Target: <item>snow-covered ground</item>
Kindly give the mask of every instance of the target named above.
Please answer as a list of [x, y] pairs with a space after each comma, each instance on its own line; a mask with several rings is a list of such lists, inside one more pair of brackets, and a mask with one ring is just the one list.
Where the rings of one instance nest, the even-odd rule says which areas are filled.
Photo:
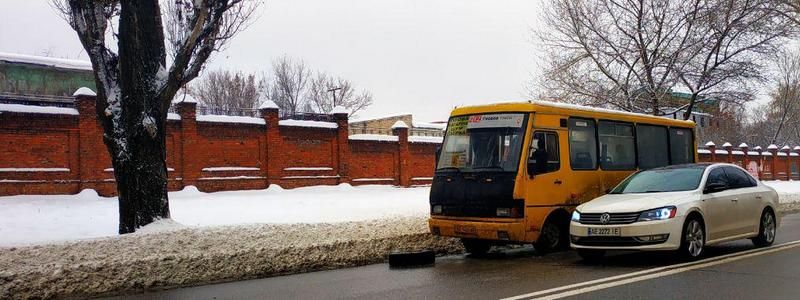
[[[285, 190], [275, 185], [263, 190], [232, 191], [211, 193], [199, 192], [195, 187], [188, 187], [181, 191], [169, 193], [172, 222], [159, 222], [145, 229], [151, 231], [189, 227], [198, 227], [262, 223], [277, 224], [349, 222], [393, 217], [424, 216], [428, 211], [428, 187], [403, 188], [381, 185], [352, 186], [343, 184], [336, 186], [317, 186]], [[85, 190], [76, 195], [29, 195], [0, 197], [0, 246], [15, 246], [104, 237], [117, 235], [118, 221], [118, 199], [101, 197], [93, 190]]]
[[[211, 193], [199, 192], [195, 187], [188, 187], [181, 191], [170, 193], [170, 208], [173, 221], [161, 221], [144, 228], [144, 232], [162, 231], [175, 229], [250, 224], [268, 224], [331, 223], [362, 221], [395, 217], [422, 217], [428, 213], [428, 187], [401, 188], [383, 185], [352, 186], [344, 184], [336, 186], [317, 186], [285, 190], [275, 185], [263, 190], [232, 191]], [[100, 197], [92, 190], [85, 190], [77, 195], [32, 195], [0, 197], [0, 247], [19, 246], [117, 236], [118, 212], [117, 198]], [[765, 181], [779, 192], [782, 203], [800, 202], [800, 181]]]

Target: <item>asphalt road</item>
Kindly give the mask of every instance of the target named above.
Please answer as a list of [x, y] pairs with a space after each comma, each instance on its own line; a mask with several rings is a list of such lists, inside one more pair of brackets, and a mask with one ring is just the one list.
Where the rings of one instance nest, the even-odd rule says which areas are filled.
[[176, 289], [120, 297], [116, 299], [318, 299], [322, 298], [393, 299], [496, 299], [519, 296], [519, 299], [541, 297], [550, 298], [613, 299], [646, 298], [661, 299], [718, 298], [796, 299], [799, 286], [795, 283], [800, 279], [800, 242], [792, 243], [800, 240], [800, 215], [784, 216], [775, 244], [772, 249], [756, 249], [749, 240], [733, 242], [707, 248], [706, 260], [686, 264], [665, 253], [628, 252], [610, 253], [602, 264], [586, 264], [573, 251], [539, 256], [530, 248], [496, 250], [487, 258], [474, 258], [462, 255], [437, 258], [436, 266], [410, 269], [391, 269], [385, 264], [226, 283]]

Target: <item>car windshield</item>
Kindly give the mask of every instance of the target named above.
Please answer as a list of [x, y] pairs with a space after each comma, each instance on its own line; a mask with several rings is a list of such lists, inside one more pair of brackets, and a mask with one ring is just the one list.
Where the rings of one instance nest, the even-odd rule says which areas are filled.
[[456, 170], [464, 172], [475, 171], [504, 171], [513, 172], [517, 170], [521, 153], [527, 115], [523, 113], [497, 113], [493, 114], [487, 114], [452, 117], [448, 123], [447, 130], [437, 166], [437, 171]]
[[705, 166], [692, 165], [694, 166], [676, 167], [670, 167], [641, 171], [630, 176], [611, 191], [612, 194], [646, 193], [686, 191], [697, 189], [705, 169]]

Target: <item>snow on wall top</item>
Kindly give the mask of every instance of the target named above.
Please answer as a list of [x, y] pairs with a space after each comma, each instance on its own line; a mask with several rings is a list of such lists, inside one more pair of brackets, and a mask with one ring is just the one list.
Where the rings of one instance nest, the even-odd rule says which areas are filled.
[[761, 146], [757, 146], [752, 149], [756, 150], [760, 150], [763, 148]]
[[6, 112], [27, 113], [52, 114], [73, 115], [77, 115], [79, 114], [77, 110], [73, 108], [54, 107], [46, 106], [36, 106], [16, 104], [0, 104], [0, 111]]
[[800, 150], [800, 146], [796, 146], [792, 149], [795, 150]]
[[417, 128], [436, 129], [443, 130], [445, 129], [447, 124], [445, 124], [425, 122], [412, 121], [412, 127]]
[[790, 150], [791, 148], [787, 145], [786, 145], [782, 147], [781, 150]]
[[259, 109], [279, 109], [278, 105], [274, 102], [270, 100], [265, 100], [267, 101], [262, 102], [260, 106], [259, 105]]
[[408, 136], [408, 141], [412, 143], [434, 143], [441, 144], [443, 141], [443, 137], [433, 136]]
[[199, 122], [229, 123], [250, 124], [265, 125], [265, 119], [260, 118], [237, 116], [213, 115], [197, 115], [195, 119]]
[[707, 147], [716, 146], [714, 142], [712, 141], [710, 141], [706, 143], [705, 146]]
[[399, 140], [398, 136], [387, 135], [371, 134], [355, 134], [349, 136], [349, 140], [372, 141], [396, 142], [400, 141]]
[[350, 113], [348, 109], [343, 106], [337, 106], [332, 109], [331, 114], [348, 114]]
[[172, 103], [178, 103], [182, 102], [189, 103], [198, 103], [198, 100], [191, 95], [189, 94], [179, 94], [181, 95], [177, 95], [173, 98]]
[[404, 122], [400, 120], [398, 120], [393, 124], [391, 128], [393, 129], [406, 128], [406, 129], [409, 128], [407, 124]]
[[778, 148], [775, 144], [771, 144], [766, 148], [769, 150], [778, 149]]
[[[338, 128], [338, 124], [331, 122], [316, 121], [300, 120], [294, 120], [291, 119], [287, 120], [280, 120], [279, 123], [280, 126], [308, 127], [317, 128], [325, 128], [334, 129]], [[263, 119], [262, 120], [263, 123]]]
[[737, 147], [742, 148], [748, 147], [749, 146], [745, 143], [742, 143]]
[[87, 87], [81, 87], [74, 92], [72, 96], [74, 97], [81, 96], [87, 96], [94, 97], [98, 95], [94, 92], [94, 91]]
[[23, 63], [32, 64], [55, 67], [69, 69], [89, 70], [93, 70], [91, 63], [87, 61], [57, 58], [36, 56], [21, 54], [0, 52], [0, 61], [4, 61], [12, 63]]
[[167, 120], [181, 120], [181, 119], [180, 115], [173, 113], [168, 113], [167, 116]]
[[732, 144], [728, 143], [730, 142], [726, 142], [721, 146], [724, 147], [732, 147]]

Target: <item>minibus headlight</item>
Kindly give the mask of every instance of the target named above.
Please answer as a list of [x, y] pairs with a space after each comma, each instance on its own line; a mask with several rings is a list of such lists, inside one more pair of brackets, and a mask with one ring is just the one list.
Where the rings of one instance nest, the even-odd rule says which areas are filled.
[[509, 217], [512, 215], [511, 212], [511, 208], [497, 208], [496, 211], [496, 216], [499, 217]]
[[577, 211], [573, 211], [571, 219], [571, 221], [575, 222], [579, 222], [580, 220], [580, 213], [576, 210]]
[[442, 206], [440, 205], [434, 205], [432, 208], [432, 214], [442, 214]]
[[639, 217], [637, 221], [646, 221], [663, 220], [673, 218], [676, 214], [677, 209], [673, 205], [668, 207], [664, 207], [650, 210], [642, 212]]

